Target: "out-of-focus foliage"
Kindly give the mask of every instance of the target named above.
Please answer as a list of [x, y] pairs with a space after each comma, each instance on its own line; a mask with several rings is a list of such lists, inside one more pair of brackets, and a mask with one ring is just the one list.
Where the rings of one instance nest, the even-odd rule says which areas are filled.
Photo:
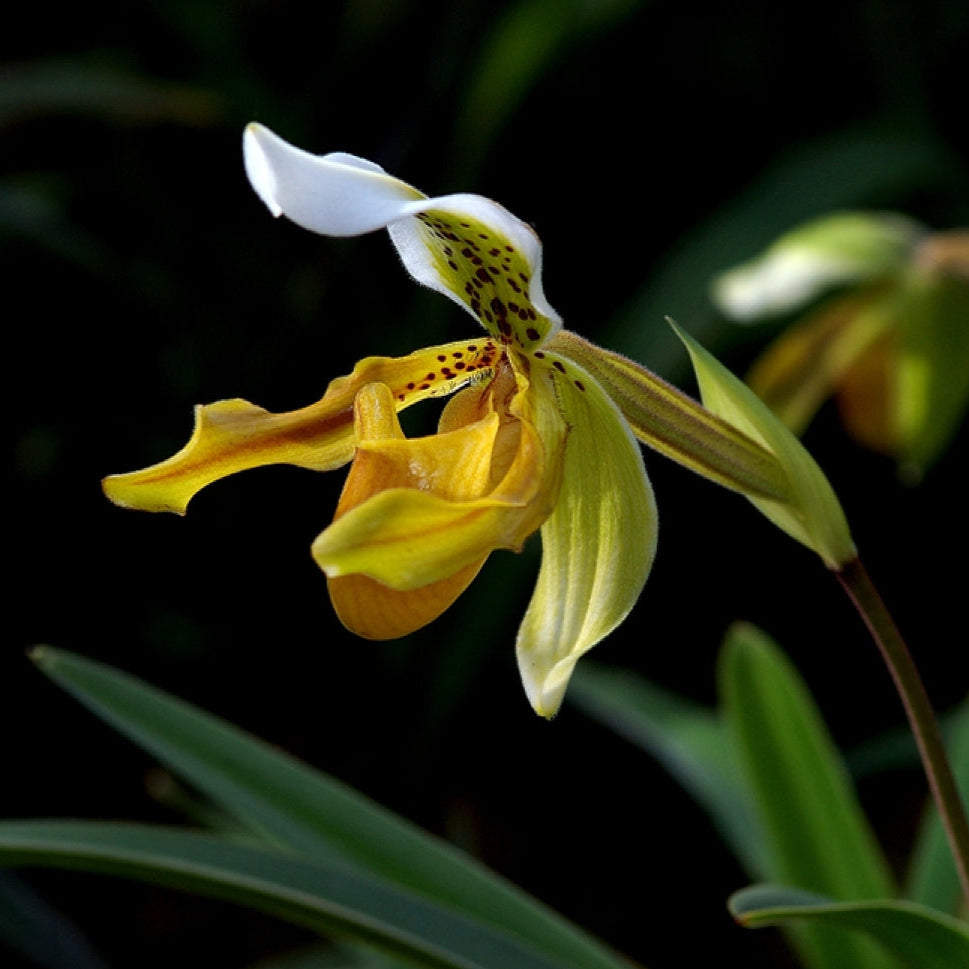
[[[969, 927], [957, 918], [961, 902], [956, 873], [933, 807], [928, 807], [906, 864], [908, 884], [902, 897], [856, 793], [855, 785], [806, 684], [777, 645], [757, 627], [738, 622], [727, 633], [718, 663], [720, 694], [717, 710], [695, 703], [624, 670], [588, 664], [577, 673], [572, 698], [585, 712], [657, 759], [707, 814], [750, 878], [760, 883], [738, 892], [730, 900], [731, 913], [744, 925], [783, 925], [804, 966], [826, 969], [831, 966], [887, 967], [910, 963], [912, 953], [922, 950], [922, 966], [956, 967], [969, 951]], [[947, 743], [964, 797], [969, 791], [963, 754], [969, 731], [969, 707], [964, 702], [950, 719]], [[903, 763], [916, 759], [910, 738]]]
[[223, 813], [235, 823], [217, 822], [215, 832], [113, 822], [15, 821], [0, 825], [0, 863], [61, 866], [166, 884], [265, 911], [289, 922], [373, 948], [403, 962], [443, 969], [487, 969], [513, 965], [528, 969], [555, 969], [580, 963], [594, 969], [623, 969], [626, 962], [477, 863], [338, 783], [213, 716], [112, 668], [51, 648], [37, 648], [32, 658], [48, 676], [122, 733], [156, 755], [163, 764], [194, 785], [212, 803], [214, 819]]

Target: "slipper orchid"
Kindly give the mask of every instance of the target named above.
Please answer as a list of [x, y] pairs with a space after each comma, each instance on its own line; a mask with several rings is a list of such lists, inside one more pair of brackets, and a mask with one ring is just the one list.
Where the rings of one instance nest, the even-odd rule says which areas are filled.
[[[183, 450], [155, 467], [104, 479], [105, 494], [123, 507], [181, 512], [203, 486], [239, 470], [277, 462], [326, 471], [353, 461], [333, 521], [314, 541], [311, 554], [325, 573], [335, 610], [348, 629], [369, 639], [395, 638], [425, 625], [451, 606], [495, 549], [518, 549], [538, 530], [544, 550], [537, 585], [518, 634], [517, 656], [526, 694], [539, 715], [555, 715], [577, 659], [616, 627], [630, 612], [651, 569], [657, 538], [657, 512], [637, 438], [709, 477], [770, 506], [787, 507], [793, 494], [786, 471], [768, 443], [723, 420], [639, 366], [561, 329], [561, 319], [545, 299], [541, 283], [541, 244], [532, 229], [490, 200], [469, 193], [430, 198], [370, 162], [341, 152], [318, 157], [299, 150], [254, 123], [244, 133], [245, 166], [253, 187], [272, 212], [320, 234], [350, 236], [386, 228], [407, 270], [417, 281], [451, 298], [481, 322], [484, 335], [395, 358], [367, 357], [348, 375], [333, 380], [321, 401], [300, 410], [276, 415], [238, 398], [197, 408], [194, 434]], [[397, 412], [423, 399], [451, 395], [434, 435], [406, 438]]]
[[969, 396], [969, 231], [932, 232], [917, 222], [895, 213], [840, 212], [818, 217], [783, 234], [755, 259], [722, 273], [713, 283], [712, 296], [725, 314], [742, 324], [812, 307], [774, 338], [746, 377], [751, 387], [794, 432], [802, 433], [825, 401], [834, 397], [846, 432], [865, 448], [895, 457], [900, 475], [914, 481], [938, 458], [962, 422]]

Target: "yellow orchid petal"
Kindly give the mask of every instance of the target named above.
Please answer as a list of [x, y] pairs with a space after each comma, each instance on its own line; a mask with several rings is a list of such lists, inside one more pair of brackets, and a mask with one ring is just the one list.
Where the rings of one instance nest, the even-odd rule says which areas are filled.
[[[354, 403], [357, 452], [334, 517], [339, 518], [380, 491], [397, 487], [428, 487], [453, 500], [475, 496], [488, 488], [492, 475], [491, 465], [500, 422], [498, 414], [482, 402], [483, 391], [476, 387], [469, 388], [453, 399], [466, 402], [458, 408], [449, 406], [441, 420], [441, 435], [407, 441], [399, 425], [390, 392], [383, 384], [370, 384], [359, 391]], [[395, 590], [366, 575], [352, 574], [328, 578], [328, 587], [334, 608], [342, 623], [354, 633], [368, 639], [395, 639], [422, 627], [443, 613], [469, 585], [487, 558], [487, 552], [454, 573], [417, 589]]]
[[327, 579], [331, 601], [338, 618], [349, 631], [365, 639], [378, 640], [397, 639], [423, 627], [444, 613], [465, 590], [476, 576], [488, 556], [484, 555], [476, 561], [445, 578], [417, 589], [401, 590], [393, 589], [365, 575], [357, 574]]
[[591, 374], [569, 359], [545, 352], [532, 371], [542, 364], [551, 379], [556, 400], [569, 429], [564, 461], [562, 484], [555, 510], [542, 527], [542, 561], [536, 588], [518, 635], [516, 650], [523, 684], [533, 708], [542, 716], [553, 717], [560, 705], [577, 659], [622, 623], [639, 596], [654, 559], [658, 526], [656, 507], [639, 446], [622, 414]]
[[360, 361], [350, 375], [333, 379], [321, 401], [296, 411], [274, 414], [239, 398], [196, 407], [194, 432], [188, 444], [173, 457], [140, 471], [106, 477], [102, 484], [106, 495], [118, 505], [142, 510], [184, 513], [191, 498], [206, 485], [239, 471], [270, 464], [290, 464], [314, 470], [330, 470], [345, 464], [354, 454], [353, 401], [360, 387], [375, 381], [387, 385], [398, 410], [425, 398], [448, 394], [495, 365], [499, 352], [492, 340], [483, 340], [448, 343], [399, 358], [371, 357]]
[[541, 282], [541, 244], [534, 230], [494, 201], [469, 193], [430, 198], [402, 181], [389, 175], [377, 164], [342, 152], [317, 156], [296, 148], [259, 124], [249, 124], [244, 135], [244, 161], [251, 185], [276, 217], [283, 214], [301, 226], [322, 234], [336, 236], [357, 235], [386, 227], [405, 267], [418, 282], [450, 297], [475, 316], [497, 341], [528, 351], [546, 341], [561, 327], [561, 319], [546, 301]]
[[790, 496], [785, 500], [774, 500], [748, 495], [749, 500], [771, 521], [798, 541], [817, 552], [828, 567], [836, 571], [858, 556], [841, 506], [829, 482], [812, 457], [793, 434], [753, 392], [750, 388], [721, 364], [688, 334], [672, 323], [675, 331], [689, 351], [705, 406], [763, 445], [776, 457], [788, 478]]
[[[481, 501], [464, 505], [447, 501], [413, 489], [396, 489], [378, 494], [324, 531], [311, 548], [314, 558], [330, 579], [361, 575], [400, 592], [419, 590], [452, 577], [463, 569], [482, 561], [492, 549], [500, 547], [517, 548], [522, 540], [514, 524], [508, 525], [507, 508], [496, 502]], [[449, 599], [441, 602], [427, 621], [444, 611], [461, 589]]]
[[[539, 528], [554, 506], [561, 478], [561, 451], [567, 430], [555, 407], [549, 408], [549, 396], [532, 393], [528, 379], [507, 366], [481, 394], [491, 398], [497, 413], [467, 426], [414, 441], [390, 439], [365, 444], [358, 455], [366, 474], [375, 476], [373, 486], [360, 485], [360, 496], [374, 492], [361, 503], [345, 511], [314, 543], [313, 556], [330, 578], [361, 573], [399, 591], [420, 588], [455, 574], [497, 548], [520, 549], [525, 539]], [[492, 463], [506, 454], [514, 454], [506, 470], [494, 487], [478, 452], [485, 454]], [[503, 423], [513, 427], [514, 447], [499, 432]], [[505, 384], [518, 388], [506, 399]], [[406, 486], [388, 487], [397, 476]], [[461, 467], [469, 460], [474, 469], [470, 474]]]
[[337, 520], [376, 494], [396, 488], [412, 488], [433, 494], [450, 501], [472, 500], [487, 492], [491, 476], [492, 447], [500, 424], [499, 414], [493, 410], [474, 422], [447, 432], [411, 439], [406, 438], [399, 424], [391, 391], [384, 384], [374, 383], [361, 388], [354, 401], [354, 424], [357, 441], [355, 458], [335, 514]]

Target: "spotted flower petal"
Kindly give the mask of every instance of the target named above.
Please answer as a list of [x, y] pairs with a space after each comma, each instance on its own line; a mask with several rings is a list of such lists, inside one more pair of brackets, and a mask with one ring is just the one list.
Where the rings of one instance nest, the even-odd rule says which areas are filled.
[[283, 214], [301, 226], [325, 235], [346, 236], [387, 228], [407, 270], [419, 282], [446, 295], [475, 316], [496, 340], [527, 350], [542, 344], [558, 330], [562, 321], [546, 301], [541, 283], [541, 245], [534, 231], [494, 201], [471, 193], [429, 198], [371, 162], [343, 153], [316, 156], [295, 148], [261, 125], [250, 124], [243, 135], [246, 170], [258, 195], [276, 216]]
[[542, 716], [551, 717], [558, 711], [576, 661], [625, 619], [643, 588], [655, 555], [658, 521], [654, 497], [637, 442], [618, 408], [589, 373], [572, 361], [552, 353], [543, 355], [542, 364], [553, 386], [569, 431], [561, 491], [554, 511], [542, 527], [542, 560], [537, 585], [519, 632], [516, 649], [523, 684], [533, 708]]
[[323, 398], [313, 405], [291, 412], [275, 414], [239, 398], [196, 407], [195, 430], [188, 444], [170, 459], [136, 472], [110, 476], [103, 481], [104, 492], [118, 505], [142, 510], [184, 513], [191, 498], [206, 485], [239, 471], [270, 464], [290, 464], [319, 471], [337, 468], [352, 459], [354, 445], [353, 404], [357, 392], [368, 383], [379, 383], [387, 386], [397, 411], [424, 398], [450, 393], [476, 375], [489, 373], [499, 355], [496, 347], [489, 339], [457, 342], [434, 347], [399, 358], [371, 357], [360, 361], [351, 374], [332, 380]]

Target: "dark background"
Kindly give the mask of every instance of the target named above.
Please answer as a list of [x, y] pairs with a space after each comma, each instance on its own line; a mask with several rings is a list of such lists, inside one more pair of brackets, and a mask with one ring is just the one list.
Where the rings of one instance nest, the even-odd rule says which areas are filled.
[[[101, 2], [64, 8], [35, 3], [8, 15], [0, 43], [0, 265], [7, 367], [7, 632], [0, 656], [5, 775], [0, 815], [179, 819], [144, 784], [153, 764], [39, 676], [24, 652], [42, 641], [117, 665], [248, 728], [469, 850], [635, 959], [655, 968], [703, 964], [712, 951], [753, 968], [787, 964], [775, 937], [733, 927], [723, 900], [746, 880], [699, 811], [655, 763], [568, 704], [552, 724], [534, 717], [519, 686], [512, 645], [539, 563], [536, 538], [521, 556], [497, 552], [460, 603], [425, 631], [388, 645], [355, 640], [335, 620], [308, 546], [332, 515], [343, 477], [270, 467], [224, 481], [199, 494], [185, 519], [120, 511], [101, 496], [99, 478], [166, 458], [188, 438], [192, 404], [239, 395], [276, 411], [306, 405], [363, 355], [400, 353], [474, 332], [474, 320], [406, 278], [385, 235], [335, 242], [271, 219], [244, 179], [239, 141], [244, 123], [257, 119], [309, 151], [347, 150], [372, 159], [430, 194], [472, 190], [495, 198], [538, 228], [545, 245], [545, 293], [572, 329], [639, 358], [692, 392], [684, 353], [662, 320], [669, 313], [740, 371], [769, 335], [722, 322], [706, 297], [709, 279], [803, 218], [839, 207], [895, 208], [943, 230], [969, 219], [969, 137], [965, 123], [969, 17], [964, 2], [824, 1], [815, 4], [452, 0], [444, 2]], [[839, 742], [848, 750], [902, 725], [900, 706], [859, 621], [817, 558], [774, 529], [745, 502], [647, 453], [662, 520], [655, 570], [633, 615], [593, 656], [714, 704], [716, 655], [725, 629], [736, 618], [758, 623], [783, 644], [808, 680]], [[932, 696], [943, 710], [965, 696], [965, 430], [917, 489], [898, 483], [891, 461], [858, 450], [826, 407], [806, 437], [840, 494], [863, 556], [916, 652]], [[241, 967], [307, 940], [300, 932], [231, 907], [93, 876], [42, 872], [26, 881], [70, 918], [110, 966], [186, 964], [203, 949], [209, 967]], [[902, 865], [924, 791], [917, 770], [861, 781], [861, 795], [896, 865]]]

